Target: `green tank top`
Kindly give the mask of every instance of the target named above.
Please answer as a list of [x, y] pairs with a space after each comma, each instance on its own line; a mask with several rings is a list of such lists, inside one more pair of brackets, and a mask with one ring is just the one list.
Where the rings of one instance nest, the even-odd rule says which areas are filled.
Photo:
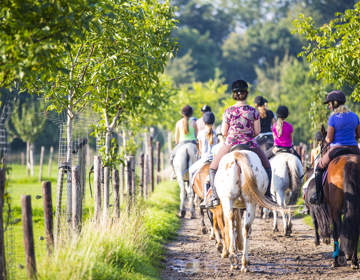
[[195, 128], [191, 127], [190, 124], [190, 123], [192, 119], [189, 119], [188, 121], [189, 129], [189, 133], [185, 135], [183, 129], [180, 129], [180, 135], [179, 142], [183, 141], [196, 140], [195, 135]]

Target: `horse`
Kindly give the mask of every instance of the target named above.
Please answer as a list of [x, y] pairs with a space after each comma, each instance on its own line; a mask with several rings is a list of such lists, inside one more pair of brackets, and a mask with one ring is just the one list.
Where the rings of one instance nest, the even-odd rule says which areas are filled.
[[186, 213], [184, 204], [185, 202], [186, 196], [188, 196], [191, 209], [190, 210], [191, 214], [191, 218], [195, 218], [195, 214], [194, 197], [192, 190], [189, 186], [190, 186], [189, 181], [189, 173], [188, 169], [196, 160], [196, 156], [197, 152], [196, 145], [192, 143], [186, 143], [178, 149], [174, 158], [173, 163], [174, 168], [177, 178], [178, 183], [180, 188], [180, 210], [179, 214], [183, 219]]
[[227, 154], [221, 159], [217, 173], [215, 177], [215, 186], [222, 204], [224, 219], [225, 217], [225, 243], [229, 250], [229, 257], [231, 265], [231, 269], [237, 268], [238, 262], [238, 257], [236, 253], [237, 248], [235, 240], [240, 233], [238, 229], [241, 225], [241, 218], [236, 223], [234, 219], [236, 215], [233, 208], [234, 202], [239, 199], [245, 201], [246, 211], [246, 215], [244, 215], [243, 242], [243, 254], [241, 271], [245, 272], [249, 271], [249, 258], [248, 254], [249, 240], [251, 230], [251, 226], [255, 217], [256, 204], [272, 210], [292, 212], [292, 208], [277, 205], [264, 197], [268, 183], [268, 177], [264, 168], [261, 163], [260, 159], [254, 152], [245, 150], [233, 151]]
[[[320, 206], [314, 205], [309, 202], [310, 198], [314, 193], [316, 191], [315, 180], [312, 175], [315, 169], [311, 168], [305, 173], [305, 177], [308, 182], [309, 179], [307, 190], [304, 196], [304, 201], [310, 212], [315, 232], [315, 240], [314, 242], [315, 246], [320, 245], [320, 236], [322, 237], [325, 244], [329, 245], [331, 243], [330, 239], [331, 233], [330, 221], [331, 223], [330, 215], [328, 210], [328, 206], [326, 202]], [[320, 235], [319, 234], [320, 230]]]
[[[294, 155], [289, 153], [280, 153], [273, 157], [270, 161], [272, 169], [272, 177], [271, 188], [275, 195], [278, 205], [295, 205], [300, 194], [302, 183], [302, 179], [299, 178], [303, 172], [302, 162]], [[284, 227], [284, 236], [290, 236], [292, 226], [291, 221], [292, 215], [281, 211], [283, 219]], [[274, 217], [273, 230], [274, 232], [278, 231], [277, 220], [277, 214], [278, 213], [274, 212]]]
[[[227, 245], [221, 242], [221, 236], [225, 241], [225, 233], [224, 229], [225, 225], [221, 202], [219, 203], [221, 204], [214, 209], [207, 209], [209, 219], [212, 225], [211, 232], [209, 239], [216, 239], [216, 246], [217, 250], [221, 253], [221, 257], [224, 258], [228, 257], [229, 253]], [[207, 182], [207, 178], [209, 173], [210, 163], [206, 163], [194, 176], [194, 182], [193, 186], [194, 192], [200, 197], [198, 198], [204, 199], [203, 189], [203, 185]], [[201, 218], [201, 231], [204, 235], [206, 233], [206, 229], [204, 221], [204, 209], [200, 208]], [[242, 250], [242, 236], [239, 234], [236, 243], [239, 250]], [[241, 214], [237, 211], [235, 216], [235, 220], [241, 219]], [[241, 220], [240, 222], [237, 222], [237, 230], [240, 231]]]

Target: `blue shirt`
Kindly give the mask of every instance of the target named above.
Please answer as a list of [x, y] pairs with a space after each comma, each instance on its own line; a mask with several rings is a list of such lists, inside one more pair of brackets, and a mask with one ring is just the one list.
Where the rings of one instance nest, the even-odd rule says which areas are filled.
[[358, 144], [355, 138], [355, 132], [356, 128], [360, 123], [359, 118], [354, 112], [345, 113], [341, 114], [340, 113], [330, 116], [328, 121], [328, 125], [334, 128], [335, 130], [333, 142], [332, 141], [331, 146], [340, 145], [345, 146], [354, 145]]

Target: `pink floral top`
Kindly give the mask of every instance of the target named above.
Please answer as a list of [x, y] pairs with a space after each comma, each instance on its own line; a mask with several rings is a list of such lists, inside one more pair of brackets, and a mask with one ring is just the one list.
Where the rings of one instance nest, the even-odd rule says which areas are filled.
[[256, 148], [259, 147], [254, 137], [254, 121], [260, 118], [259, 112], [254, 108], [248, 105], [242, 106], [232, 106], [225, 110], [223, 117], [223, 121], [229, 125], [228, 136], [227, 136], [225, 144], [228, 145], [244, 144], [248, 145], [252, 148]]

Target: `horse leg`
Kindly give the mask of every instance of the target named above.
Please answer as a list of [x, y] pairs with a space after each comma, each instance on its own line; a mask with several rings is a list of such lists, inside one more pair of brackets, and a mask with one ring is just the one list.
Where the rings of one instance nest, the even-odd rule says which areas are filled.
[[206, 209], [206, 212], [211, 225], [210, 230], [211, 232], [210, 233], [209, 240], [211, 240], [215, 239], [214, 223], [214, 219], [216, 218], [211, 211], [211, 209]]
[[338, 243], [341, 230], [341, 216], [340, 212], [336, 209], [334, 209], [332, 215], [333, 232], [334, 246], [334, 250], [333, 257], [334, 261], [332, 266], [335, 267], [341, 266], [345, 263], [346, 265], [346, 259], [343, 253], [340, 249], [339, 242]]
[[273, 226], [273, 232], [278, 232], [279, 230], [278, 231], [277, 216], [277, 211], [273, 210], [273, 217], [274, 215], [273, 219], [274, 217]]
[[236, 246], [239, 251], [242, 251], [243, 249], [243, 236], [241, 230], [241, 217], [240, 210], [235, 210], [235, 223], [236, 221], [235, 229], [237, 233], [236, 242]]
[[[213, 227], [211, 228], [212, 232], [212, 235], [210, 235], [209, 239], [215, 239], [216, 241], [216, 247], [220, 254], [221, 252], [222, 254], [223, 247], [224, 247], [221, 241], [221, 240], [219, 232], [218, 220], [216, 216], [217, 215], [213, 215]], [[211, 236], [214, 235], [213, 237]]]
[[232, 207], [233, 202], [230, 200], [227, 201], [222, 201], [224, 215], [225, 217], [225, 227], [226, 225], [225, 231], [226, 231], [228, 235], [229, 253], [230, 253], [229, 258], [231, 266], [231, 269], [237, 268], [238, 262], [238, 257], [236, 253], [236, 244], [235, 239], [236, 237], [234, 233], [234, 215]]
[[206, 234], [207, 233], [207, 229], [205, 225], [204, 218], [204, 209], [202, 208], [200, 208], [200, 215], [201, 219], [200, 217], [201, 223], [201, 232], [202, 234]]
[[242, 265], [241, 272], [248, 272], [249, 270], [249, 266], [248, 268], [249, 262], [248, 251], [249, 243], [249, 239], [251, 231], [251, 226], [255, 218], [256, 204], [254, 204], [246, 203], [246, 215], [244, 219], [244, 231], [243, 229], [244, 247], [243, 252]]
[[320, 244], [319, 238], [320, 238], [318, 231], [318, 223], [316, 217], [314, 213], [314, 211], [313, 207], [310, 207], [310, 214], [312, 218], [313, 224], [315, 231], [315, 240], [314, 242], [315, 246], [321, 245]]
[[359, 269], [359, 267], [357, 255], [358, 240], [357, 239], [355, 249], [352, 256], [351, 263], [351, 268], [354, 269]]
[[178, 175], [178, 182], [180, 189], [180, 209], [179, 216], [182, 218], [184, 218], [186, 213], [185, 209], [185, 205], [186, 193], [184, 183], [184, 182]]
[[195, 219], [195, 210], [194, 199], [194, 195], [191, 195], [189, 198], [190, 210], [191, 214], [190, 218], [193, 219]]

